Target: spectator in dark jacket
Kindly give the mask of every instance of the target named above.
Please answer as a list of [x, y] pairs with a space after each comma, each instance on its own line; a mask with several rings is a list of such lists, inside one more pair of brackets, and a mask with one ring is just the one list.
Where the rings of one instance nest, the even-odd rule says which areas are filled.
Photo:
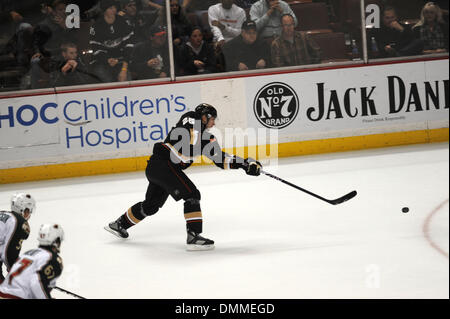
[[142, 79], [163, 78], [169, 76], [169, 68], [170, 64], [169, 59], [167, 41], [167, 35], [166, 28], [162, 26], [154, 25], [149, 30], [146, 41], [136, 46], [135, 51], [133, 55], [131, 67], [135, 79]]
[[208, 43], [203, 40], [203, 35], [202, 30], [199, 26], [192, 28], [189, 41], [181, 48], [179, 58], [179, 70], [181, 75], [193, 75], [211, 73], [216, 72], [216, 63], [215, 52], [212, 44]]
[[[172, 26], [172, 38], [174, 46], [178, 47], [178, 48], [188, 40], [190, 35], [190, 31], [192, 28], [191, 24], [186, 15], [185, 12], [179, 4], [179, 0], [171, 0], [170, 3], [171, 20]], [[154, 24], [166, 26], [167, 24], [165, 10], [165, 5], [163, 5], [159, 17]]]
[[225, 60], [226, 70], [229, 71], [240, 71], [256, 69], [262, 69], [268, 66], [270, 49], [265, 41], [258, 38], [258, 36], [255, 21], [248, 20], [243, 23], [240, 35], [226, 43], [223, 48], [223, 52]]
[[371, 34], [375, 39], [380, 51], [380, 57], [391, 57], [413, 55], [420, 54], [421, 50], [421, 43], [415, 39], [411, 29], [408, 25], [403, 24], [398, 21], [398, 17], [395, 8], [389, 6], [384, 8], [382, 15], [382, 22], [380, 28], [373, 28]]
[[439, 53], [448, 52], [449, 44], [449, 35], [448, 31], [449, 29], [448, 25], [444, 20], [442, 16], [442, 12], [439, 6], [432, 2], [428, 2], [423, 8], [421, 14], [420, 21], [413, 27], [413, 31], [416, 37], [421, 40], [424, 46], [423, 51], [424, 54]]
[[134, 46], [134, 33], [132, 27], [128, 25], [123, 17], [117, 15], [117, 9], [119, 6], [117, 2], [112, 0], [101, 0], [101, 6], [103, 14], [96, 20], [90, 31], [90, 45], [93, 51], [93, 59], [91, 62], [93, 69], [93, 73], [103, 82], [125, 81], [130, 80], [130, 75], [128, 69], [130, 59]]
[[64, 86], [79, 85], [91, 83], [95, 82], [91, 76], [89, 75], [87, 67], [79, 57], [78, 52], [77, 45], [72, 43], [64, 43], [61, 47], [61, 56], [57, 59], [54, 60], [54, 69], [55, 69], [52, 73], [52, 81], [51, 79], [52, 86]]
[[66, 2], [63, 0], [55, 0], [47, 9], [47, 17], [35, 26], [33, 33], [33, 39], [34, 51], [31, 60], [31, 89], [40, 88], [48, 86], [48, 76], [51, 71], [51, 67], [52, 59], [59, 56], [62, 43], [67, 42], [74, 42], [76, 39], [76, 29], [67, 28], [66, 23]]
[[141, 42], [145, 40], [144, 30], [149, 26], [153, 24], [157, 17], [157, 13], [147, 14], [144, 15], [141, 10], [141, 6], [139, 4], [136, 0], [121, 0], [122, 8], [118, 14], [122, 16], [125, 20], [128, 25], [133, 29], [134, 35], [134, 39], [135, 43]]

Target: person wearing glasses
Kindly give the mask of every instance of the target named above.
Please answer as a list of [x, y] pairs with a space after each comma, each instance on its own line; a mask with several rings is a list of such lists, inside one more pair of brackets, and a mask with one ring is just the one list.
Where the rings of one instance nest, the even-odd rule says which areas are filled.
[[278, 67], [291, 66], [311, 64], [320, 63], [321, 50], [317, 43], [304, 32], [298, 31], [295, 30], [295, 19], [289, 14], [285, 14], [281, 18], [282, 33], [272, 42], [271, 51], [272, 67]]

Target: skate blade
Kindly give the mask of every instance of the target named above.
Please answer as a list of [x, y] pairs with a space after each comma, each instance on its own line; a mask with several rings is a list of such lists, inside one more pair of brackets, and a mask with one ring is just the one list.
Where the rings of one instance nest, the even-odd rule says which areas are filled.
[[112, 229], [108, 226], [105, 226], [104, 229], [117, 237], [123, 239], [127, 238], [126, 237], [122, 237], [118, 232]]
[[213, 250], [215, 248], [214, 244], [210, 245], [199, 245], [187, 244], [186, 246], [186, 250], [189, 251], [204, 251]]

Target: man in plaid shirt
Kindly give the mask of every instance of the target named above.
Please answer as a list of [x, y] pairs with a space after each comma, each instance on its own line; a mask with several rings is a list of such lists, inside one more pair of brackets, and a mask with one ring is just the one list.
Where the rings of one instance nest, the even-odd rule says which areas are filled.
[[291, 14], [286, 14], [281, 17], [282, 34], [276, 38], [272, 43], [271, 48], [272, 66], [275, 67], [292, 66], [299, 65], [320, 63], [320, 54], [321, 56], [320, 48], [315, 41], [307, 36], [305, 32], [295, 31], [295, 21]]

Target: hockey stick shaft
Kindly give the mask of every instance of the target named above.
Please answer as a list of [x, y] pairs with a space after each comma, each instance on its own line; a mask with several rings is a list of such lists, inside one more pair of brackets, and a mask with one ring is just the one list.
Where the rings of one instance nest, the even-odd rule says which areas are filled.
[[351, 199], [352, 198], [356, 196], [357, 192], [353, 191], [339, 198], [333, 200], [327, 199], [323, 197], [305, 189], [301, 187], [291, 183], [279, 177], [269, 173], [262, 170], [260, 172], [265, 175], [281, 182], [299, 190], [308, 194], [312, 196], [328, 203], [334, 205], [340, 204]]
[[80, 299], [87, 299], [81, 296], [76, 294], [64, 289], [57, 286], [54, 287], [54, 288], [65, 293], [73, 296]]

